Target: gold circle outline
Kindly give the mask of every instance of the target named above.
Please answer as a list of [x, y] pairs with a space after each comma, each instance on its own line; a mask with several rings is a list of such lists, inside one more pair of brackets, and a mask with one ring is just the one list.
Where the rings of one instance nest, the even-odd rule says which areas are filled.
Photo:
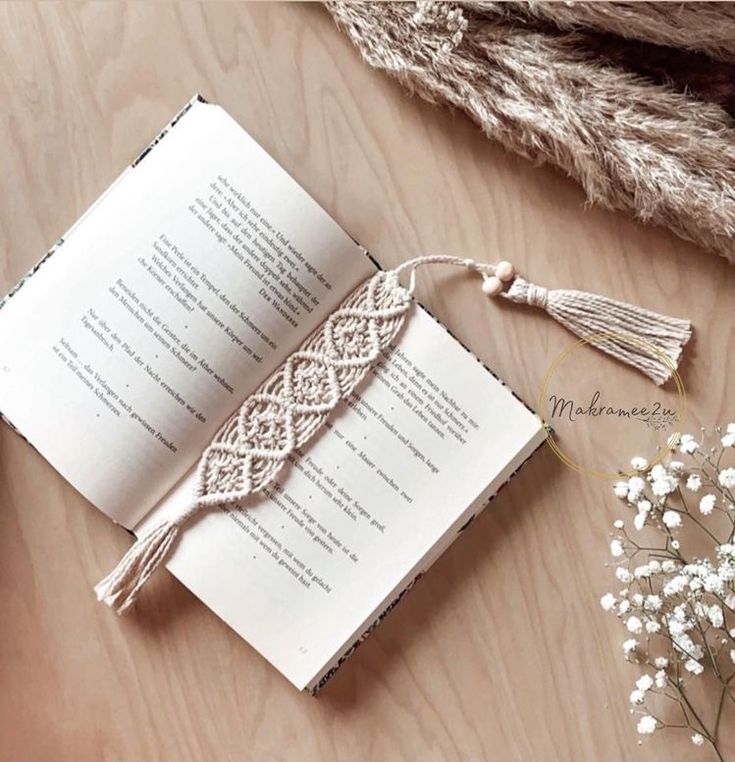
[[[625, 339], [652, 353], [666, 365], [672, 372], [671, 377], [675, 382], [680, 404], [675, 422], [682, 424], [686, 407], [686, 394], [682, 380], [671, 358], [655, 346], [640, 337], [625, 333], [615, 332], [598, 332], [574, 342], [559, 354], [548, 370], [544, 377], [538, 398], [539, 416], [549, 433], [545, 441], [558, 458], [566, 465], [576, 472], [602, 479], [617, 479], [623, 476], [632, 476], [636, 472], [605, 472], [579, 465], [568, 456], [554, 439], [553, 429], [544, 416], [545, 405], [544, 401], [550, 380], [556, 371], [569, 355], [581, 346], [590, 344], [597, 339]], [[661, 462], [667, 453], [659, 447], [659, 454], [654, 458], [648, 459], [651, 466]], [[679, 431], [667, 438], [667, 443], [671, 441], [673, 436], [678, 436]]]

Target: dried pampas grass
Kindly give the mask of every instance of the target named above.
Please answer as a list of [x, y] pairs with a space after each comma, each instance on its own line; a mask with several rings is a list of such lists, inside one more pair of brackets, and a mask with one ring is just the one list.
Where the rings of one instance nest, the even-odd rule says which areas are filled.
[[449, 104], [465, 111], [495, 140], [534, 161], [554, 163], [581, 183], [591, 201], [610, 208], [630, 210], [642, 221], [665, 225], [684, 238], [692, 240], [735, 261], [735, 123], [720, 105], [696, 99], [690, 92], [635, 74], [598, 51], [594, 36], [600, 31], [701, 51], [723, 59], [735, 58], [735, 15], [731, 4], [704, 4], [702, 12], [676, 4], [634, 3], [380, 3], [331, 1], [326, 6], [369, 64], [386, 71], [430, 102]]
[[564, 31], [587, 30], [609, 33], [623, 38], [653, 43], [663, 46], [701, 52], [721, 61], [735, 61], [735, 10], [731, 2], [602, 2], [535, 2], [521, 3], [477, 2], [459, 3], [473, 13], [487, 12], [493, 16], [501, 13], [520, 21], [535, 19], [548, 22]]

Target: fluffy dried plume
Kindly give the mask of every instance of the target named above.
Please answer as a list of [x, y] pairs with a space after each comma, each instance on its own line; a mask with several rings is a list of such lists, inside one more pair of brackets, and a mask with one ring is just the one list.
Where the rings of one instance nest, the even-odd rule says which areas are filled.
[[[597, 54], [586, 32], [563, 29], [595, 27], [608, 32], [625, 31], [630, 36], [707, 51], [723, 58], [735, 55], [735, 36], [723, 32], [734, 27], [732, 5], [718, 11], [715, 4], [707, 4], [702, 20], [687, 25], [694, 9], [682, 11], [678, 3], [655, 8], [649, 3], [560, 4], [552, 3], [380, 3], [326, 2], [333, 17], [371, 66], [387, 71], [409, 89], [433, 103], [448, 104], [466, 112], [489, 137], [535, 162], [555, 164], [582, 185], [590, 201], [612, 209], [628, 210], [643, 222], [665, 225], [677, 234], [735, 261], [735, 122], [722, 107], [632, 73]], [[551, 33], [532, 24], [533, 18], [558, 16], [558, 26]]]

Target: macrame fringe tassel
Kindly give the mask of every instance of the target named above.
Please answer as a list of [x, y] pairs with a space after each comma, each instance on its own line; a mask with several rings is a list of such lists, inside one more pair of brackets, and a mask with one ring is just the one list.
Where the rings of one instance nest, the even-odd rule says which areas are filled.
[[95, 590], [98, 600], [108, 605], [118, 614], [123, 614], [133, 606], [140, 591], [167, 555], [178, 534], [182, 522], [175, 520], [163, 522], [139, 537], [111, 573], [95, 586]]
[[461, 266], [479, 273], [482, 277], [482, 291], [490, 297], [500, 296], [512, 302], [541, 308], [559, 323], [591, 345], [605, 352], [617, 360], [637, 368], [659, 385], [664, 384], [674, 373], [680, 360], [683, 348], [691, 336], [691, 323], [687, 320], [666, 316], [647, 309], [588, 292], [566, 289], [550, 290], [532, 283], [519, 276], [513, 264], [507, 261], [491, 264], [449, 255], [431, 255], [414, 258], [405, 262], [394, 270], [397, 275], [406, 270], [410, 272], [408, 292], [412, 294], [416, 283], [415, 273], [419, 267], [432, 264], [444, 264]]
[[544, 310], [559, 323], [587, 342], [615, 358], [640, 370], [658, 385], [664, 384], [676, 370], [684, 346], [691, 337], [691, 325], [689, 321], [664, 315], [633, 305], [583, 291], [563, 289], [547, 290], [516, 276], [502, 294], [504, 298], [516, 303], [539, 307]]

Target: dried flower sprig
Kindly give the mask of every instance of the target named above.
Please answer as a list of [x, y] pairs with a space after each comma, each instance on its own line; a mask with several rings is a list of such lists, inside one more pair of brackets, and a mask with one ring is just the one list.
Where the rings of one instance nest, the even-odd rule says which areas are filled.
[[[630, 462], [636, 474], [614, 484], [614, 494], [633, 511], [632, 528], [622, 519], [615, 520], [610, 546], [620, 590], [602, 595], [601, 608], [614, 613], [628, 630], [622, 651], [627, 660], [644, 667], [629, 698], [640, 736], [648, 736], [663, 728], [687, 728], [694, 746], [709, 745], [718, 759], [723, 760], [720, 739], [723, 715], [735, 700], [735, 468], [724, 461], [735, 458], [735, 423], [730, 423], [724, 432], [718, 427], [711, 436], [703, 430], [699, 439], [687, 433], [679, 437], [665, 461], [652, 467], [640, 456]], [[709, 685], [717, 690], [713, 702], [706, 700]], [[708, 444], [714, 435], [719, 440], [714, 447]]]

